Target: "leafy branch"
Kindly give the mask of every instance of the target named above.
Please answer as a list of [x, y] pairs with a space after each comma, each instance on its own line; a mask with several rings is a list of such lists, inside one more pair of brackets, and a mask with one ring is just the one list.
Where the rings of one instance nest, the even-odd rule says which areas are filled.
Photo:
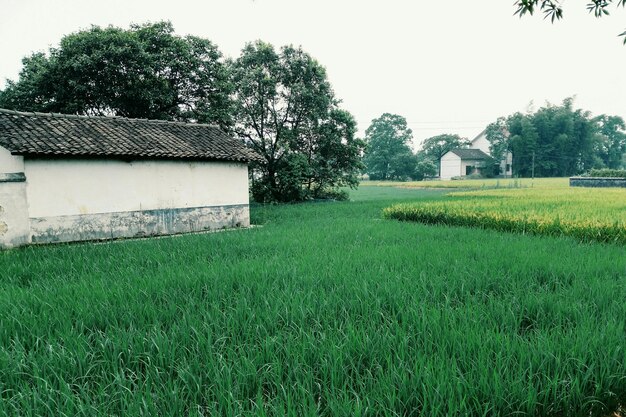
[[[514, 4], [517, 8], [514, 14], [521, 17], [527, 14], [533, 15], [535, 11], [539, 10], [544, 13], [544, 18], [548, 19], [552, 22], [563, 18], [563, 10], [560, 0], [516, 0]], [[617, 7], [626, 7], [626, 0], [592, 0], [586, 6], [588, 12], [593, 14], [597, 18], [610, 14], [608, 7], [612, 4], [616, 4]], [[624, 38], [622, 43], [626, 44], [626, 30], [618, 35]]]

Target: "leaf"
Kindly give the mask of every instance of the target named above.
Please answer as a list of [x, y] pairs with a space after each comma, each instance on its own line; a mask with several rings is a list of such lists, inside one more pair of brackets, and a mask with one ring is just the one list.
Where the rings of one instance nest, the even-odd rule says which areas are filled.
[[519, 0], [515, 3], [518, 7], [514, 15], [518, 15], [521, 17], [527, 13], [528, 13], [533, 16], [534, 11], [534, 7], [537, 2], [538, 4], [538, 0]]

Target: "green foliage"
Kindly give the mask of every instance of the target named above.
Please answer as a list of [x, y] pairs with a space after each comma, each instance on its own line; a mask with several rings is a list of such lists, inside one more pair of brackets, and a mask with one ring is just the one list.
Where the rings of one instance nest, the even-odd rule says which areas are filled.
[[324, 200], [345, 201], [350, 200], [350, 193], [345, 189], [328, 189], [319, 194], [319, 198]]
[[618, 116], [601, 115], [593, 119], [597, 127], [596, 149], [598, 156], [607, 168], [612, 169], [617, 169], [624, 166], [623, 157], [626, 152], [626, 124], [622, 118]]
[[433, 177], [437, 175], [437, 164], [428, 158], [423, 155], [423, 153], [418, 153], [417, 157], [417, 161], [413, 175], [411, 176], [413, 180], [420, 181], [424, 179], [429, 177]]
[[306, 188], [311, 191], [314, 198], [322, 198], [323, 194], [332, 195], [338, 195], [337, 187], [348, 187], [355, 188], [359, 182], [359, 173], [363, 169], [362, 156], [366, 144], [356, 137], [357, 128], [356, 119], [347, 111], [334, 107], [328, 112], [326, 120], [322, 121], [306, 140], [305, 145], [307, 160], [312, 169], [312, 174], [307, 179]]
[[182, 37], [175, 35], [172, 25], [166, 21], [154, 24], [134, 25], [128, 30], [113, 27], [101, 28], [96, 26], [63, 37], [58, 48], [51, 48], [48, 54], [37, 53], [23, 60], [23, 68], [17, 81], [8, 81], [6, 89], [0, 93], [0, 107], [25, 111], [57, 112], [71, 114], [117, 115], [126, 117], [207, 122], [230, 127], [232, 113], [228, 75], [220, 52], [210, 41], [193, 36]]
[[485, 132], [486, 137], [490, 144], [490, 155], [498, 161], [502, 161], [507, 153], [511, 151], [510, 147], [510, 143], [508, 139], [509, 135], [507, 125], [507, 119], [504, 117], [499, 117], [497, 121], [488, 125]]
[[[517, 8], [515, 14], [519, 15], [520, 17], [528, 13], [532, 15], [537, 10], [543, 11], [545, 18], [549, 18], [553, 22], [562, 18], [563, 16], [563, 11], [560, 0], [516, 0], [514, 4]], [[610, 14], [608, 9], [609, 5], [614, 4], [618, 7], [622, 7], [626, 6], [626, 0], [590, 0], [586, 7], [588, 11], [598, 18]], [[618, 35], [624, 37], [623, 43], [626, 44], [626, 31]]]
[[355, 137], [356, 122], [350, 113], [339, 108], [324, 68], [301, 48], [285, 46], [278, 53], [272, 45], [259, 41], [249, 44], [243, 49], [240, 57], [230, 64], [235, 93], [236, 110], [235, 115], [235, 132], [240, 137], [263, 158], [263, 162], [253, 166], [253, 198], [259, 202], [284, 201], [299, 201], [319, 198], [334, 189], [344, 186], [355, 187], [358, 183], [358, 174], [362, 167], [360, 159], [365, 144]]
[[466, 228], [431, 227], [413, 223], [380, 221], [380, 210], [395, 201], [431, 201], [442, 196], [439, 191], [363, 186], [348, 203], [252, 206], [252, 219], [265, 225], [249, 230], [101, 244], [81, 244], [34, 247], [0, 253], [0, 415], [17, 416], [360, 416], [608, 416], [626, 401], [624, 341], [626, 285], [624, 248], [615, 245], [579, 244], [570, 239], [530, 237]]
[[410, 145], [413, 137], [411, 129], [409, 129], [405, 117], [393, 114], [385, 113], [378, 118], [373, 120], [365, 133], [366, 148], [363, 160], [366, 168], [366, 172], [372, 180], [405, 180], [414, 176], [417, 161], [411, 150]]
[[506, 152], [511, 152], [513, 156], [513, 173], [518, 176], [530, 177], [534, 171], [535, 176], [544, 177], [560, 177], [576, 175], [593, 168], [608, 166], [621, 167], [621, 158], [626, 149], [626, 135], [624, 131], [624, 121], [619, 117], [602, 115], [592, 119], [590, 112], [573, 108], [573, 98], [566, 98], [561, 105], [548, 105], [528, 114], [517, 113], [489, 125], [486, 132], [493, 155], [502, 155]]
[[588, 176], [593, 177], [605, 177], [622, 178], [626, 178], [626, 170], [610, 169], [593, 169], [589, 171]]
[[497, 159], [491, 156], [484, 160], [484, 165], [479, 174], [481, 178], [494, 178], [500, 174], [500, 163], [501, 159]]

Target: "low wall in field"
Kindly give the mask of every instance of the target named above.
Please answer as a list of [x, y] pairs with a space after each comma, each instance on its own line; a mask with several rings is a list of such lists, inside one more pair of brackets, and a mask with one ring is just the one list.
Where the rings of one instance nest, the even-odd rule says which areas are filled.
[[626, 188], [626, 178], [594, 177], [572, 177], [569, 179], [571, 187], [592, 187], [596, 188], [605, 187], [621, 187]]

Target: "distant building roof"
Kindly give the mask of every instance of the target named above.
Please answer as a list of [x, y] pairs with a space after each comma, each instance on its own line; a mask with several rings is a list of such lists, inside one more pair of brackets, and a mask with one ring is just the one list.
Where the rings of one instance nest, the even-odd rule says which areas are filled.
[[27, 113], [0, 109], [0, 145], [9, 150], [12, 154], [32, 156], [61, 156], [84, 157], [128, 158], [217, 160], [247, 162], [258, 158], [257, 154], [240, 141], [231, 137], [216, 126], [212, 125], [114, 117], [98, 117], [36, 113]]
[[490, 156], [484, 152], [478, 149], [453, 149], [450, 151], [458, 156], [463, 160], [485, 160], [490, 158]]

